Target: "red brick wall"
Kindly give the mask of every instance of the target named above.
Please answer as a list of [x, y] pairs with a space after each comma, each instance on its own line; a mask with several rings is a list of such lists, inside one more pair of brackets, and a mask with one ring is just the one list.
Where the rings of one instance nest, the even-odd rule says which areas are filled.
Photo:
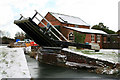
[[[45, 17], [48, 21], [52, 23], [52, 25], [55, 25], [53, 26], [57, 25], [64, 26], [75, 27], [75, 24], [72, 24], [62, 23], [53, 16], [48, 12], [46, 16]], [[85, 28], [89, 29], [90, 27], [91, 26], [78, 25], [79, 28]], [[41, 21], [46, 25], [47, 25], [47, 22], [44, 20]], [[39, 26], [42, 27], [44, 26], [40, 23]]]
[[[102, 47], [102, 43], [103, 43], [102, 39], [102, 35], [100, 35], [100, 42], [97, 41], [97, 34], [93, 34], [95, 35], [94, 38], [95, 41], [90, 43], [98, 43], [100, 47], [101, 49]], [[91, 35], [90, 36], [91, 38]]]
[[[60, 25], [61, 26], [60, 29], [61, 33], [68, 39], [68, 37], [69, 33], [73, 30], [70, 30], [62, 27], [64, 26], [75, 27], [75, 25], [73, 24], [62, 23], [59, 21], [53, 16], [48, 12], [46, 16], [45, 17], [50, 23], [51, 21], [51, 24], [55, 26], [56, 25]], [[78, 25], [79, 28], [85, 28], [89, 29], [91, 27], [88, 26]], [[46, 25], [47, 25], [47, 22], [44, 20], [41, 21]], [[44, 26], [40, 23], [39, 26], [42, 27]], [[62, 38], [61, 37], [61, 39], [62, 39]]]
[[61, 26], [60, 30], [63, 35], [68, 39], [69, 35], [69, 33], [73, 31], [74, 30], [71, 30], [67, 29], [62, 26]]
[[102, 47], [102, 42], [103, 44], [102, 38], [103, 36], [101, 34], [100, 38], [100, 42], [96, 42], [99, 43], [101, 49]]
[[103, 43], [102, 39], [102, 35], [100, 35], [100, 42], [97, 41], [97, 34], [95, 34], [95, 42], [93, 43], [98, 43], [101, 49], [102, 47], [102, 41]]
[[[53, 16], [48, 12], [46, 16], [45, 17], [46, 19], [52, 23], [52, 25], [55, 25], [53, 26], [57, 25], [61, 26], [60, 29], [61, 33], [68, 39], [69, 39], [68, 36], [69, 38], [69, 33], [72, 32], [73, 32], [73, 30], [67, 29], [62, 26], [76, 27], [74, 26], [76, 25], [72, 24], [62, 23], [59, 21]], [[83, 33], [86, 34], [85, 43], [87, 42], [91, 43], [91, 34], [89, 34]], [[102, 47], [102, 35], [101, 38], [100, 42], [97, 42], [97, 37], [96, 36], [98, 35], [95, 34], [95, 43], [99, 43], [101, 49]], [[78, 25], [79, 28], [84, 28], [88, 29], [91, 27], [89, 26]], [[44, 20], [41, 21], [46, 25], [47, 25], [47, 22]], [[39, 26], [42, 27], [44, 26], [40, 23]], [[63, 40], [64, 40], [62, 37], [60, 38]], [[105, 40], [106, 40], [106, 39], [105, 38]]]
[[85, 42], [86, 44], [86, 42], [91, 43], [91, 34], [86, 34]]
[[[46, 16], [45, 17], [50, 23], [51, 21], [51, 24], [55, 26], [56, 25], [60, 25], [61, 27], [61, 22], [60, 22], [53, 16], [48, 12]], [[47, 25], [47, 22], [44, 20], [41, 21], [46, 25]], [[39, 26], [42, 27], [44, 26], [40, 23]]]
[[[60, 29], [64, 36], [68, 39], [69, 33], [72, 32], [73, 32], [73, 30], [67, 29], [63, 27], [60, 28]], [[72, 24], [61, 23], [61, 27], [62, 26], [75, 27], [75, 26], [76, 25]], [[89, 29], [91, 27], [87, 26], [78, 25], [79, 28], [85, 28]], [[89, 41], [88, 38], [87, 41]], [[87, 36], [88, 36], [88, 35], [87, 34]]]
[[[47, 13], [48, 14], [44, 17], [53, 24], [51, 25], [55, 25], [53, 26], [57, 25], [61, 26], [60, 29], [61, 33], [68, 39], [69, 39], [68, 36], [69, 38], [69, 33], [72, 32], [73, 32], [73, 30], [67, 29], [62, 26], [76, 27], [74, 26], [76, 25], [72, 24], [62, 23], [59, 21], [53, 16], [49, 13]], [[83, 33], [86, 34], [85, 43], [87, 42], [91, 43], [91, 34], [89, 34]], [[95, 43], [99, 43], [101, 49], [102, 47], [102, 35], [101, 38], [100, 42], [101, 43], [97, 42], [97, 38], [95, 33]], [[89, 26], [78, 25], [79, 28], [84, 28], [88, 29], [91, 27]], [[46, 25], [47, 25], [47, 22], [44, 20], [41, 21]], [[40, 23], [39, 26], [42, 27], [44, 26]], [[64, 40], [62, 37], [60, 38], [63, 40]]]
[[91, 34], [86, 34], [85, 43], [87, 42], [92, 43], [98, 43], [101, 49], [102, 47], [102, 43], [103, 43], [102, 38], [103, 36], [101, 34], [100, 38], [100, 42], [97, 42], [97, 34], [93, 34], [95, 35], [94, 38], [95, 41], [93, 42], [91, 42]]

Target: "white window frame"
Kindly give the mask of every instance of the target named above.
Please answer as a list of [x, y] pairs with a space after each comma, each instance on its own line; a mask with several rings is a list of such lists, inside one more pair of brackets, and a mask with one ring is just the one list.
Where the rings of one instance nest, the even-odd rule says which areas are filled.
[[93, 34], [91, 34], [91, 42], [95, 42], [95, 35]]
[[74, 37], [73, 32], [70, 32], [68, 35], [68, 39], [70, 40], [70, 37], [73, 37], [73, 39], [70, 41], [75, 41], [74, 40]]
[[97, 42], [100, 42], [101, 40], [101, 35], [97, 35]]

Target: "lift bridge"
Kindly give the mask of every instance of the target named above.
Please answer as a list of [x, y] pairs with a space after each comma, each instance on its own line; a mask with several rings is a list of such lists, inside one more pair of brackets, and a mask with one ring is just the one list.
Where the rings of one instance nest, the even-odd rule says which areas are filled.
[[[45, 18], [38, 12], [35, 10], [35, 13], [33, 17], [31, 17], [25, 18], [25, 17], [21, 15], [20, 19], [19, 20], [15, 20], [14, 23], [18, 26], [32, 38], [35, 42], [41, 46], [46, 47], [60, 47], [64, 48], [69, 46], [73, 46], [81, 48], [84, 48], [91, 49], [91, 45], [84, 44], [80, 43], [73, 42], [69, 42], [69, 40], [67, 40], [65, 36], [54, 26]], [[37, 15], [46, 21], [49, 25], [49, 27], [47, 26], [42, 22], [41, 21], [36, 15]], [[36, 22], [32, 20], [35, 19], [39, 21], [40, 24], [41, 22], [44, 26], [44, 28], [39, 26], [39, 25], [35, 23]], [[51, 35], [53, 35], [56, 39], [51, 38]], [[62, 39], [60, 38], [61, 36], [62, 38]], [[62, 40], [63, 39], [65, 40]]]

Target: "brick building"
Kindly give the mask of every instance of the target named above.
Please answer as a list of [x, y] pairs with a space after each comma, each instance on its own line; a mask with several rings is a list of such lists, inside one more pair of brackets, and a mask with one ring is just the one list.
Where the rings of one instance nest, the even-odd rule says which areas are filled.
[[[84, 39], [83, 43], [97, 43], [101, 46], [99, 47], [102, 48], [103, 38], [104, 40], [106, 39], [102, 36], [106, 34], [105, 32], [98, 30], [90, 29], [90, 25], [86, 23], [86, 22], [81, 19], [77, 17], [66, 15], [57, 13], [49, 12], [48, 12], [45, 17], [49, 22], [51, 22], [52, 25], [56, 26], [60, 26], [60, 32], [70, 41], [75, 41], [75, 37], [74, 32], [76, 32], [80, 34], [84, 34], [85, 35], [85, 39]], [[48, 23], [43, 19], [40, 21], [42, 22], [46, 25], [48, 25]], [[44, 27], [44, 25], [40, 23], [39, 25], [40, 27]], [[61, 38], [63, 41], [62, 37]]]

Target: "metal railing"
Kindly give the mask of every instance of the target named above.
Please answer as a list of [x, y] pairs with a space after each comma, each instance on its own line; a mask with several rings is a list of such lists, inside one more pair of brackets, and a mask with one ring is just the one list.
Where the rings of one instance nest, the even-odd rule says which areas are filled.
[[[41, 23], [41, 19], [40, 21], [36, 16], [38, 14], [41, 18], [42, 16], [42, 20], [43, 19], [48, 23], [49, 23], [54, 30], [61, 36], [62, 36], [65, 41], [69, 42], [69, 40], [67, 40], [65, 36], [52, 25], [49, 21], [38, 12], [37, 11], [36, 9], [35, 11], [36, 13], [35, 14], [32, 18], [33, 21], [34, 17], [36, 19], [42, 24], [46, 27], [44, 28], [48, 28], [47, 29], [49, 28], [42, 22]], [[49, 31], [60, 41], [62, 41], [53, 31], [49, 29]]]

